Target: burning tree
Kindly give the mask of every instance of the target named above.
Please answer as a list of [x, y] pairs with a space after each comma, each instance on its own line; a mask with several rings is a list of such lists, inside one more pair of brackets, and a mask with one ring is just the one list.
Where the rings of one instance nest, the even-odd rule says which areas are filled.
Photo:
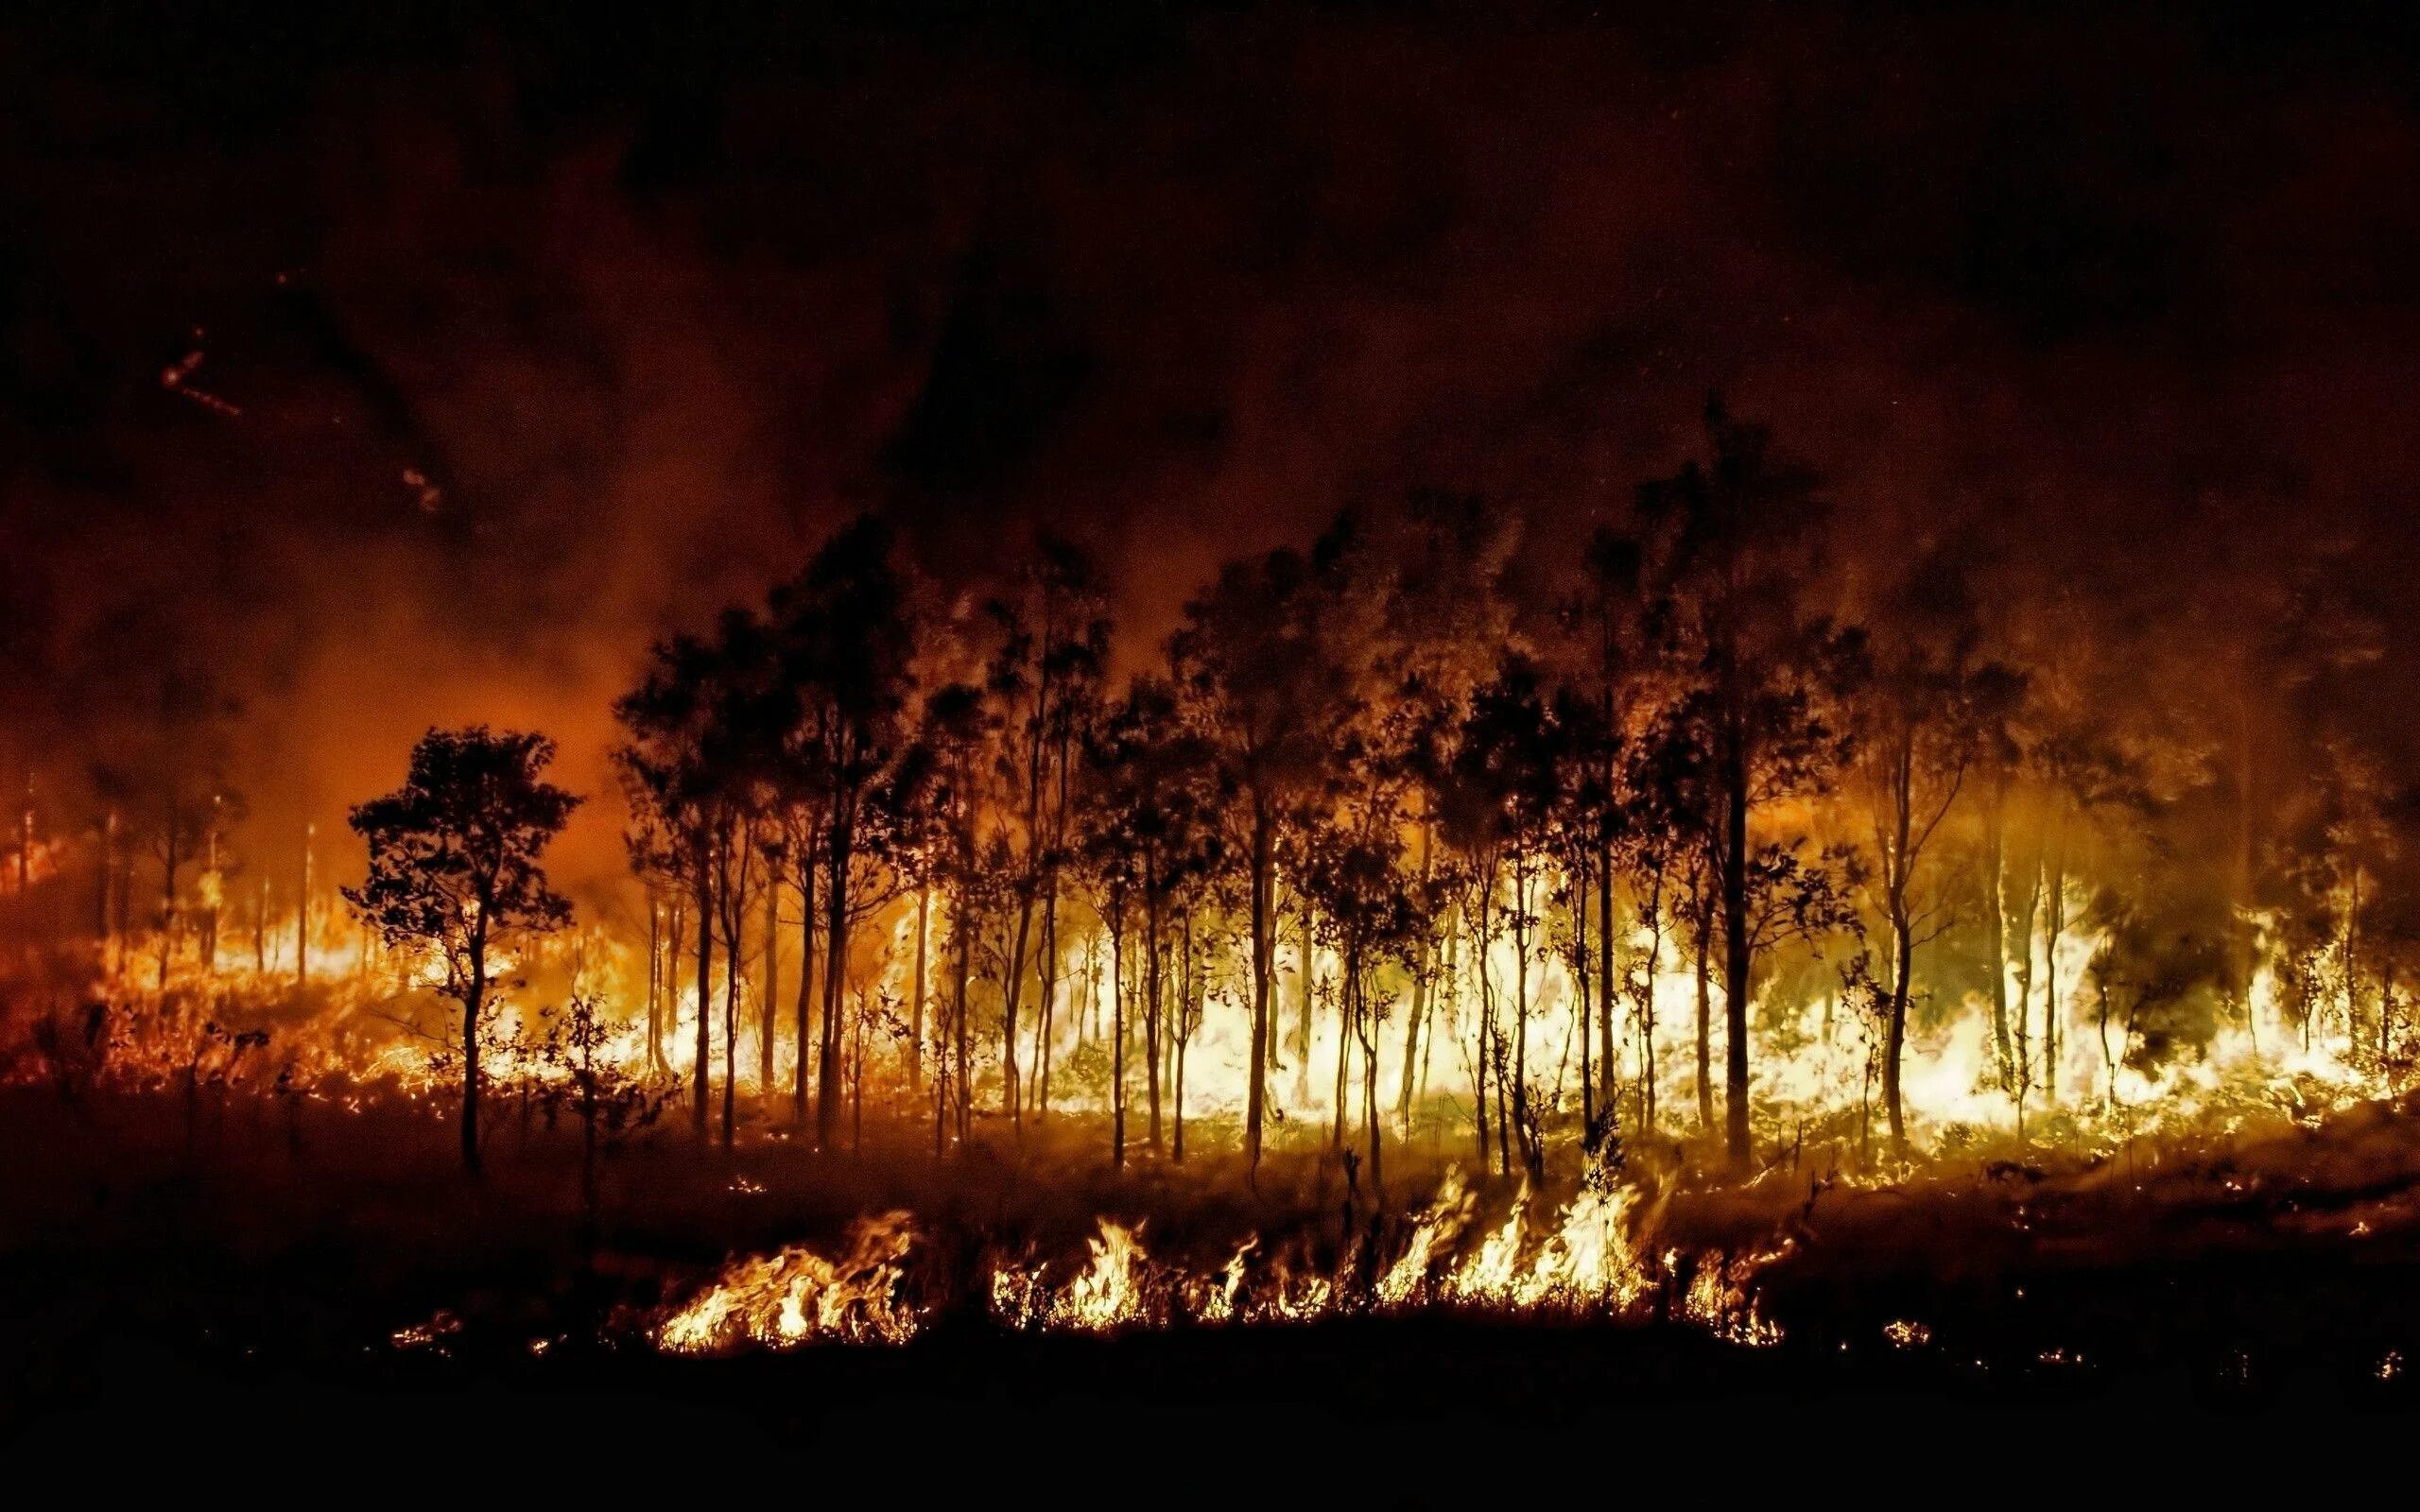
[[1832, 714], [1847, 643], [1841, 631], [1810, 602], [1825, 512], [1815, 473], [1776, 452], [1765, 428], [1732, 419], [1718, 395], [1705, 409], [1708, 457], [1640, 488], [1640, 513], [1653, 533], [1653, 579], [1666, 655], [1680, 677], [1691, 715], [1683, 726], [1702, 741], [1708, 762], [1713, 868], [1720, 890], [1726, 1031], [1725, 1136], [1729, 1160], [1741, 1166], [1750, 1159], [1748, 1012], [1754, 998], [1755, 927], [1750, 893], [1762, 852], [1755, 835], [1757, 812], [1826, 790], [1844, 755]]
[[477, 728], [430, 730], [414, 747], [403, 787], [352, 809], [349, 822], [369, 845], [369, 870], [362, 885], [343, 890], [354, 909], [389, 946], [434, 955], [444, 970], [440, 990], [461, 1005], [463, 1082], [460, 1149], [466, 1171], [479, 1171], [478, 1119], [481, 1024], [500, 956], [521, 937], [558, 930], [571, 918], [570, 902], [551, 889], [538, 858], [581, 799], [543, 779], [556, 746], [544, 735]]

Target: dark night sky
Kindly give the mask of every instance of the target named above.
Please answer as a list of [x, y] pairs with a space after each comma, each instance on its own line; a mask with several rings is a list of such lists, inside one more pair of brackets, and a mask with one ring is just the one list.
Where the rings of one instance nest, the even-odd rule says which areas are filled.
[[408, 738], [432, 719], [536, 720], [589, 762], [648, 637], [763, 585], [851, 508], [899, 510], [944, 573], [978, 566], [1021, 521], [1051, 520], [1117, 564], [1143, 644], [1219, 557], [1305, 536], [1340, 505], [1422, 484], [1483, 490], [1528, 511], [1534, 541], [1558, 541], [1687, 451], [1704, 391], [1719, 384], [1824, 470], [1866, 533], [1989, 532], [2103, 593], [2226, 599], [2277, 541], [2354, 546], [2356, 585], [2400, 620], [2417, 455], [2405, 412], [2420, 384], [2420, 24], [2396, 8], [2332, 8], [2324, 30], [2121, 6], [1850, 8], [1187, 8], [1132, 3], [1029, 9], [972, 5], [715, 6], [713, 22], [617, 25], [596, 8], [277, 9], [89, 5], [0, 37], [0, 644], [20, 730], [95, 717], [151, 647], [240, 670], [254, 789], [338, 801], [390, 775]]

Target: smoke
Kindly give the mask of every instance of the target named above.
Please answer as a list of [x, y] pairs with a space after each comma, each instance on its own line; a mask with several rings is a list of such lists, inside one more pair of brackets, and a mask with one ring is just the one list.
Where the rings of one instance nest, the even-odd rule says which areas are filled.
[[[1128, 644], [1148, 651], [1221, 558], [1306, 537], [1339, 507], [1426, 485], [1481, 490], [1526, 514], [1530, 551], [1549, 555], [1690, 449], [1703, 394], [1717, 385], [1829, 475], [1856, 543], [1973, 537], [2136, 615], [2245, 603], [2283, 553], [2357, 541], [2344, 587], [2399, 603], [2400, 504], [2420, 470], [2400, 414], [2412, 385], [2413, 107], [2388, 80], [2403, 42], [2112, 14], [2083, 47], [2024, 12], [1728, 14], [1618, 24], [1547, 5], [1465, 18], [1114, 9], [977, 24], [942, 9], [800, 22], [772, 8], [624, 36], [576, 22], [311, 24], [21, 22], [0, 59], [0, 643], [9, 666], [0, 764], [62, 794], [154, 720], [164, 673], [207, 679], [235, 708], [224, 780], [246, 793], [265, 847], [393, 782], [411, 736], [432, 722], [536, 725], [559, 736], [572, 785], [604, 794], [610, 706], [654, 637], [757, 593], [857, 508], [894, 510], [942, 577], [976, 576], [1042, 523], [1077, 536], [1113, 566]], [[596, 803], [567, 843], [567, 865], [599, 878], [618, 869], [612, 803]]]

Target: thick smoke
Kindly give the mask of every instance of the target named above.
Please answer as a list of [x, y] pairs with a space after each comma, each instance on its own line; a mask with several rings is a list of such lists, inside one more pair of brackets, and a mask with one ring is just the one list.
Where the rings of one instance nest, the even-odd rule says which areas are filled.
[[[62, 827], [89, 816], [95, 768], [157, 759], [162, 729], [224, 728], [224, 768], [266, 852], [396, 778], [408, 739], [433, 721], [539, 725], [561, 737], [573, 784], [603, 793], [610, 706], [653, 637], [757, 592], [853, 510], [895, 511], [941, 577], [975, 576], [1040, 523], [1084, 539], [1115, 570], [1129, 656], [1145, 656], [1220, 558], [1309, 536], [1337, 507], [1426, 485], [1482, 491], [1525, 514], [1530, 550], [1549, 554], [1689, 450], [1704, 392], [1718, 385], [1823, 469], [1864, 546], [1964, 538], [2136, 620], [2253, 614], [2283, 559], [2358, 542], [2335, 572], [2396, 623], [2414, 458], [2399, 413], [2412, 388], [2415, 112], [2390, 74], [2401, 42], [2109, 16], [2087, 45], [2016, 10], [1607, 21], [1552, 7], [1424, 19], [1115, 9], [975, 24], [942, 8], [802, 24], [773, 7], [638, 34], [562, 22], [251, 25], [261, 18], [20, 22], [0, 57], [0, 531], [1, 780], [29, 775]], [[596, 878], [618, 869], [612, 804], [595, 804], [566, 855]], [[2392, 644], [2375, 707], [2391, 711], [2407, 679]]]

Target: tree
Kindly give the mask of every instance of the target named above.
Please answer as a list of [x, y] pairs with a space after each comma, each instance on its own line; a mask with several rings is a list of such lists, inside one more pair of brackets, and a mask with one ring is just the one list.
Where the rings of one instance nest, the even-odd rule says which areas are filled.
[[478, 1115], [482, 1014], [487, 1010], [496, 954], [527, 936], [551, 932], [568, 922], [572, 905], [550, 887], [539, 858], [581, 799], [543, 779], [556, 747], [541, 733], [491, 730], [481, 726], [458, 730], [432, 730], [416, 744], [403, 787], [352, 809], [349, 822], [369, 847], [369, 869], [362, 886], [343, 890], [355, 914], [389, 946], [436, 954], [444, 970], [441, 990], [462, 1008], [463, 1091], [460, 1145], [466, 1172], [479, 1171]]
[[1348, 1045], [1360, 1050], [1367, 1168], [1374, 1190], [1384, 1191], [1377, 1070], [1380, 1031], [1389, 1003], [1379, 988], [1380, 969], [1392, 963], [1416, 973], [1435, 909], [1435, 891], [1407, 852], [1406, 796], [1416, 785], [1408, 771], [1358, 745], [1338, 754], [1353, 780], [1339, 784], [1339, 798], [1307, 826], [1300, 883], [1318, 920], [1319, 937], [1340, 962], [1336, 982], [1340, 1024], [1336, 1134], [1340, 1147], [1345, 1125]]
[[1244, 1144], [1248, 1167], [1256, 1171], [1262, 1148], [1276, 925], [1274, 885], [1280, 840], [1296, 809], [1322, 780], [1334, 732], [1353, 716], [1358, 688], [1345, 663], [1332, 654], [1336, 639], [1327, 614], [1334, 550], [1310, 558], [1284, 549], [1256, 559], [1227, 564], [1210, 591], [1187, 605], [1185, 622], [1171, 644], [1171, 658], [1189, 698], [1196, 700], [1218, 755], [1223, 782], [1241, 812], [1230, 815], [1248, 885], [1252, 971], [1251, 1035]]
[[785, 689], [793, 700], [785, 747], [794, 785], [811, 785], [822, 800], [823, 1018], [817, 1055], [817, 1140], [819, 1149], [831, 1149], [838, 1108], [841, 1016], [852, 923], [869, 909], [867, 868], [881, 867], [894, 834], [880, 800], [909, 741], [915, 644], [908, 580], [895, 560], [895, 540], [889, 524], [864, 515], [825, 544], [798, 578], [773, 591], [771, 615]]
[[[1499, 1105], [1509, 1101], [1512, 1129], [1533, 1180], [1544, 1174], [1543, 1139], [1528, 1082], [1529, 988], [1533, 944], [1543, 919], [1542, 882], [1555, 841], [1554, 824], [1569, 767], [1563, 728], [1556, 722], [1537, 669], [1526, 657], [1509, 652], [1499, 662], [1495, 678], [1473, 696], [1451, 772], [1452, 797], [1442, 811], [1446, 837], [1469, 862], [1481, 1007], [1477, 1064], [1483, 1127], [1486, 1078], [1495, 1076]], [[1487, 958], [1499, 926], [1510, 931], [1514, 946], [1513, 1042], [1508, 1057], [1495, 1020]], [[1496, 904], [1509, 883], [1510, 905], [1499, 915]], [[1499, 1149], [1499, 1161], [1509, 1166], [1510, 1150]]]
[[1868, 618], [1869, 654], [1853, 702], [1857, 780], [1867, 808], [1873, 865], [1862, 872], [1871, 904], [1888, 931], [1890, 945], [1880, 1073], [1893, 1152], [1904, 1160], [1907, 1148], [1901, 1076], [1916, 949], [1947, 928], [1953, 917], [1946, 886], [1936, 886], [1925, 865], [1943, 825], [1959, 799], [1977, 758], [2000, 745], [2023, 683], [2011, 669], [1979, 660], [1979, 628], [1959, 563], [1937, 553], [1919, 554]]
[[[1155, 1154], [1163, 1147], [1162, 1045], [1167, 1023], [1166, 986], [1172, 908], [1217, 862], [1215, 774], [1207, 744], [1184, 724], [1174, 689], [1161, 679], [1140, 678], [1088, 743], [1083, 850], [1102, 895], [1102, 915], [1116, 947], [1122, 947], [1130, 909], [1139, 911], [1144, 961], [1142, 996], [1150, 1145]], [[1113, 1164], [1123, 1164], [1123, 1035], [1113, 1048]]]
[[[732, 904], [728, 886], [745, 862], [743, 828], [752, 828], [761, 801], [769, 719], [766, 649], [761, 630], [742, 610], [725, 613], [714, 641], [683, 634], [655, 645], [642, 684], [616, 703], [615, 713], [628, 737], [614, 754], [628, 791], [644, 810], [666, 868], [685, 877], [696, 931], [695, 978], [697, 1007], [692, 1108], [694, 1132], [702, 1140], [707, 1133], [711, 1078], [712, 959], [717, 921]], [[727, 987], [735, 989], [737, 960], [726, 962]], [[726, 926], [724, 937], [735, 941], [738, 934]]]
[[1824, 789], [1841, 758], [1840, 740], [1829, 714], [1847, 642], [1828, 618], [1809, 606], [1825, 511], [1815, 473], [1777, 454], [1765, 428], [1732, 419], [1718, 395], [1705, 407], [1707, 455], [1639, 489], [1639, 513], [1650, 533], [1649, 570], [1665, 657], [1685, 675], [1708, 747], [1719, 826], [1715, 848], [1724, 936], [1726, 1147], [1735, 1167], [1750, 1160], [1748, 1014], [1753, 996], [1754, 935], [1748, 893], [1758, 852], [1751, 838], [1757, 811]]
[[977, 830], [982, 789], [981, 760], [994, 734], [991, 712], [978, 686], [954, 680], [934, 689], [924, 701], [918, 736], [902, 767], [913, 777], [916, 799], [902, 804], [901, 847], [920, 876], [942, 890], [947, 922], [945, 963], [950, 989], [936, 1009], [933, 1090], [935, 1155], [943, 1154], [953, 1139], [962, 1143], [970, 1132], [972, 1060], [969, 1022], [969, 989], [977, 950], [998, 893], [998, 874], [985, 864]]
[[1110, 629], [1102, 590], [1088, 558], [1067, 541], [1045, 536], [1011, 591], [992, 601], [986, 610], [1001, 633], [986, 670], [987, 692], [998, 709], [1000, 735], [994, 772], [1013, 819], [1003, 835], [1011, 855], [1016, 918], [1003, 980], [1003, 1107], [1021, 1131], [1023, 1103], [1016, 1039], [1037, 905], [1041, 911], [1037, 1061], [1049, 1028], [1057, 969], [1059, 872], [1065, 855], [1069, 798], [1080, 736], [1094, 718], [1107, 660]]

